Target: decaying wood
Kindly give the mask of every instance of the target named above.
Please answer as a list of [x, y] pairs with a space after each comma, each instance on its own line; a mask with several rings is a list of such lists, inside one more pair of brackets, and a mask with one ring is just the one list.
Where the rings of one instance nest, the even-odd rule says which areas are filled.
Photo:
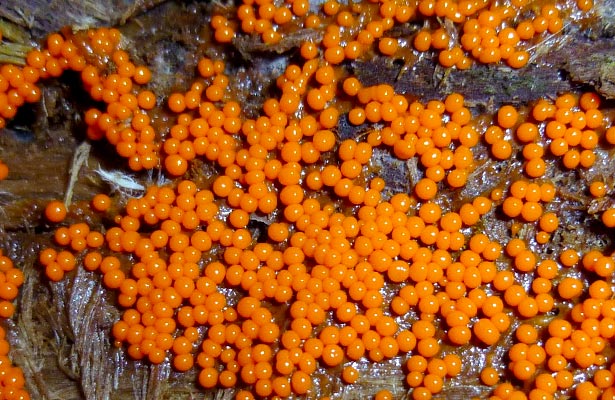
[[74, 1], [66, 0], [49, 1], [45, 0], [30, 0], [26, 1], [12, 0], [4, 0], [0, 6], [0, 17], [28, 29], [34, 39], [44, 38], [48, 34], [59, 30], [67, 26], [77, 29], [102, 26], [111, 26], [123, 23], [135, 15], [143, 12], [154, 7], [165, 0], [105, 0], [101, 1], [89, 0]]
[[[99, 275], [79, 270], [70, 280], [49, 285], [37, 262], [38, 250], [51, 243], [52, 227], [40, 217], [46, 201], [64, 198], [70, 182], [75, 150], [84, 140], [84, 127], [79, 115], [84, 110], [74, 77], [50, 82], [40, 105], [33, 106], [17, 118], [0, 135], [0, 157], [12, 170], [7, 180], [0, 182], [0, 246], [25, 273], [26, 281], [17, 304], [17, 315], [9, 323], [13, 359], [23, 368], [33, 399], [181, 399], [206, 398], [224, 400], [232, 398], [232, 391], [204, 391], [195, 386], [196, 372], [181, 374], [173, 371], [168, 363], [155, 367], [129, 360], [123, 351], [114, 348], [108, 331], [120, 315], [113, 296], [101, 287]], [[607, 98], [615, 98], [615, 50], [611, 10], [615, 10], [615, 1], [600, 3], [599, 17], [583, 30], [569, 30], [548, 53], [539, 51], [532, 65], [519, 71], [501, 66], [478, 66], [468, 71], [444, 71], [425, 56], [411, 65], [375, 56], [369, 60], [346, 65], [366, 85], [390, 83], [399, 91], [422, 100], [441, 99], [450, 92], [462, 92], [475, 114], [495, 111], [503, 102], [522, 104], [585, 85], [593, 87]], [[27, 28], [32, 35], [19, 39], [28, 43], [64, 26], [82, 27], [112, 25], [128, 19], [128, 24], [120, 27], [130, 46], [131, 55], [152, 68], [159, 94], [186, 88], [195, 76], [194, 68], [201, 54], [213, 56], [227, 50], [209, 44], [204, 19], [210, 5], [167, 2], [156, 7], [160, 1], [134, 3], [122, 0], [87, 2], [30, 0], [25, 7], [20, 0], [4, 0], [0, 5], [0, 17]], [[284, 40], [281, 46], [263, 56], [263, 46], [247, 39], [236, 40], [237, 64], [228, 65], [239, 79], [230, 83], [238, 98], [246, 99], [246, 116], [254, 117], [262, 102], [262, 95], [272, 93], [275, 75], [288, 63], [301, 40], [313, 33], [305, 32]], [[70, 221], [85, 220], [103, 229], [106, 221], [88, 211], [87, 203], [95, 193], [112, 189], [95, 169], [122, 170], [125, 164], [103, 143], [92, 150], [72, 172]], [[551, 207], [565, 210], [566, 219], [573, 222], [553, 239], [559, 245], [582, 242], [585, 249], [611, 245], [612, 238], [599, 227], [596, 212], [606, 205], [595, 203], [589, 216], [578, 212], [578, 206], [593, 201], [586, 193], [576, 192]], [[355, 385], [342, 385], [337, 375], [321, 368], [314, 374], [319, 386], [339, 391], [345, 400], [364, 398], [376, 384], [402, 396], [406, 390], [397, 360], [379, 365], [359, 364], [363, 378]], [[493, 187], [505, 185], [518, 174], [520, 161], [498, 162], [480, 155], [467, 187], [447, 200], [456, 205]], [[417, 165], [396, 160], [388, 150], [376, 150], [373, 171], [385, 179], [389, 193], [408, 192], [417, 178]], [[547, 177], [564, 188], [580, 188], [595, 179], [615, 176], [615, 163], [603, 162], [585, 174], [572, 172], [555, 176], [551, 166]], [[496, 365], [505, 365], [503, 350], [495, 349], [493, 355], [471, 346], [460, 350], [464, 358], [476, 360], [464, 373], [466, 377], [477, 371], [488, 359]], [[461, 399], [485, 395], [475, 383], [462, 378], [452, 380], [442, 398]], [[509, 237], [509, 223], [494, 210], [487, 216], [492, 223], [481, 227], [492, 238]], [[340, 138], [360, 137], [368, 133], [367, 125], [354, 127], [343, 117], [337, 129]], [[135, 177], [144, 187], [156, 181], [156, 177], [135, 173]], [[197, 164], [196, 180], [212, 174], [207, 165]], [[396, 30], [399, 37], [413, 33], [417, 27], [410, 24]], [[612, 152], [600, 155], [599, 160], [613, 160]], [[531, 237], [535, 232], [529, 230], [521, 234]], [[164, 121], [164, 113], [154, 117]]]

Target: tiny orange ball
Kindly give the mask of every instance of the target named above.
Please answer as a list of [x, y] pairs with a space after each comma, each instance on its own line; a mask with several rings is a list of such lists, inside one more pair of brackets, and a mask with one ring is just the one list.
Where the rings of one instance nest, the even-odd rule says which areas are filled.
[[517, 111], [514, 106], [510, 105], [506, 105], [501, 107], [498, 111], [497, 116], [497, 121], [499, 126], [505, 129], [508, 128], [512, 128], [516, 123], [519, 115]]
[[111, 199], [105, 194], [100, 193], [94, 196], [92, 200], [92, 206], [96, 211], [103, 212], [108, 210], [111, 205]]
[[179, 154], [172, 154], [165, 158], [164, 165], [165, 163], [165, 168], [171, 175], [176, 176], [181, 176], [185, 174], [188, 168], [188, 161]]
[[61, 202], [57, 200], [53, 200], [46, 205], [45, 209], [44, 214], [46, 218], [49, 222], [57, 223], [61, 222], [66, 218], [67, 212], [66, 206]]

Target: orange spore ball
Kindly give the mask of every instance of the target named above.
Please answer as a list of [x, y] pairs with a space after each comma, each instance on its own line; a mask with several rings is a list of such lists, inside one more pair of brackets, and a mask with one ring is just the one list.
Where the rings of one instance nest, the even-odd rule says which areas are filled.
[[512, 105], [507, 105], [502, 107], [498, 110], [497, 117], [497, 121], [501, 128], [512, 128], [516, 123], [519, 116], [517, 111]]
[[429, 50], [430, 47], [432, 43], [432, 37], [429, 32], [425, 31], [419, 31], [415, 36], [413, 42], [414, 46], [417, 51], [425, 52], [425, 51]]
[[493, 368], [491, 367], [486, 367], [484, 368], [483, 368], [480, 374], [481, 382], [485, 385], [489, 386], [493, 386], [497, 384], [499, 380], [499, 375], [497, 371]]
[[583, 285], [581, 281], [575, 278], [567, 277], [562, 280], [559, 284], [557, 288], [558, 288], [558, 292], [561, 297], [565, 299], [570, 299], [578, 297], [582, 293], [583, 289]]
[[342, 379], [343, 379], [345, 383], [351, 384], [356, 382], [359, 378], [359, 373], [357, 369], [351, 366], [346, 366], [342, 371]]
[[606, 189], [606, 185], [602, 182], [596, 181], [598, 182], [592, 182], [590, 185], [589, 189], [590, 193], [593, 197], [598, 198], [605, 196], [607, 190]]
[[168, 172], [174, 176], [181, 176], [185, 174], [188, 168], [188, 161], [179, 154], [173, 154], [167, 157], [166, 157], [164, 162], [165, 168]]
[[500, 337], [500, 333], [494, 324], [488, 319], [482, 318], [484, 319], [480, 319], [474, 324], [473, 331], [477, 338], [482, 342], [487, 345], [491, 345], [496, 344]]
[[46, 205], [44, 212], [45, 217], [49, 222], [57, 223], [61, 222], [65, 219], [67, 215], [67, 211], [66, 207], [63, 202], [57, 200], [53, 200]]
[[437, 191], [437, 187], [436, 183], [432, 180], [427, 178], [423, 178], [417, 183], [415, 187], [415, 192], [417, 196], [422, 200], [429, 200], [435, 197]]
[[96, 194], [92, 199], [92, 207], [97, 211], [102, 212], [106, 211], [110, 208], [111, 204], [111, 200], [108, 195], [102, 194]]
[[491, 147], [491, 152], [495, 158], [501, 160], [505, 160], [511, 157], [512, 153], [512, 147], [509, 141], [503, 139], [499, 139], [494, 142]]
[[0, 161], [0, 181], [5, 179], [7, 178], [9, 173], [9, 169], [8, 167], [4, 162]]

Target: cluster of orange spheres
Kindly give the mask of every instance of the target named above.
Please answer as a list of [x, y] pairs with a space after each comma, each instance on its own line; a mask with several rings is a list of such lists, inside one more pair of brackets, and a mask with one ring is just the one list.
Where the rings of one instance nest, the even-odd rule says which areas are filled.
[[41, 95], [40, 90], [36, 85], [41, 75], [40, 70], [35, 67], [28, 65], [21, 67], [9, 64], [5, 64], [0, 69], [0, 129], [5, 128], [7, 119], [12, 119], [16, 114], [19, 107], [26, 103], [34, 103], [39, 101]]
[[85, 88], [93, 100], [101, 102], [107, 107], [103, 110], [93, 108], [86, 112], [84, 119], [87, 125], [87, 137], [91, 140], [98, 140], [104, 138], [114, 145], [118, 154], [127, 159], [129, 167], [134, 170], [151, 169], [158, 165], [158, 147], [156, 133], [152, 127], [147, 112], [156, 105], [156, 97], [151, 91], [138, 88], [150, 82], [151, 74], [148, 68], [134, 65], [126, 52], [118, 49], [120, 33], [117, 29], [100, 28], [78, 33], [74, 35], [55, 33], [48, 36], [43, 50], [33, 49], [27, 53], [24, 67], [7, 64], [0, 67], [0, 128], [4, 127], [7, 119], [13, 118], [24, 103], [31, 103], [39, 101], [41, 94], [37, 83], [42, 79], [59, 77], [67, 70], [79, 72]]
[[390, 85], [380, 85], [363, 88], [356, 78], [350, 77], [343, 82], [343, 88], [348, 95], [355, 97], [359, 105], [349, 111], [348, 117], [351, 124], [360, 125], [366, 122], [375, 123], [384, 123], [384, 128], [370, 133], [366, 140], [373, 147], [383, 144], [392, 148], [394, 155], [403, 161], [417, 157], [425, 171], [425, 178], [418, 183], [416, 187], [418, 197], [423, 200], [430, 200], [435, 196], [438, 183], [444, 181], [450, 188], [460, 188], [466, 184], [468, 173], [473, 166], [474, 158], [472, 148], [479, 143], [480, 135], [472, 123], [472, 114], [464, 104], [464, 97], [458, 93], [453, 93], [447, 96], [444, 101], [432, 100], [424, 104], [418, 101], [409, 102], [405, 96], [395, 92]]
[[[408, 39], [417, 52], [435, 51], [440, 66], [464, 70], [470, 68], [474, 60], [483, 64], [497, 64], [501, 62], [512, 68], [521, 68], [529, 62], [531, 46], [551, 36], [560, 33], [574, 12], [588, 13], [593, 6], [592, 0], [578, 0], [575, 5], [561, 6], [551, 2], [539, 5], [527, 0], [516, 0], [500, 3], [489, 1], [466, 0], [455, 2], [443, 0], [417, 0], [402, 4], [392, 1], [357, 2], [347, 5], [335, 0], [325, 1], [315, 13], [307, 0], [278, 5], [268, 1], [244, 0], [235, 13], [236, 22], [217, 15], [212, 21], [216, 40], [222, 43], [231, 42], [238, 32], [251, 35], [257, 33], [264, 44], [278, 44], [284, 37], [283, 33], [292, 34], [303, 28], [324, 30], [324, 36], [313, 44], [322, 48], [325, 60], [332, 64], [339, 64], [344, 61], [369, 57], [375, 53], [385, 56], [395, 56], [408, 44], [392, 31], [396, 26], [412, 23], [425, 27]], [[302, 53], [310, 53], [310, 44], [302, 45]], [[445, 19], [450, 22], [445, 28], [440, 22]]]
[[23, 274], [20, 269], [16, 268], [13, 264], [12, 260], [0, 252], [0, 280], [3, 284], [0, 284], [0, 317], [4, 318], [8, 318], [12, 316], [15, 310], [12, 301], [17, 297], [19, 288], [23, 284], [24, 278]]
[[[124, 214], [116, 217], [114, 226], [107, 229], [102, 242], [90, 240], [91, 231], [81, 222], [57, 228], [54, 241], [67, 250], [45, 249], [39, 257], [50, 279], [58, 280], [50, 266], [74, 266], [72, 252], [77, 253], [86, 269], [100, 272], [107, 287], [118, 292], [118, 302], [125, 310], [121, 320], [114, 325], [113, 332], [118, 346], [125, 345], [131, 357], [161, 364], [170, 355], [175, 370], [186, 371], [197, 365], [201, 369], [198, 380], [203, 387], [234, 387], [239, 381], [251, 386], [258, 396], [304, 394], [312, 388], [311, 376], [318, 366], [335, 367], [348, 360], [370, 359], [374, 363], [415, 350], [416, 354], [408, 359], [409, 383], [417, 393], [439, 393], [446, 377], [454, 377], [461, 372], [461, 359], [455, 354], [441, 354], [434, 323], [429, 316], [437, 312], [439, 301], [423, 261], [431, 257], [431, 250], [410, 238], [421, 233], [421, 217], [436, 222], [439, 211], [434, 204], [423, 206], [419, 218], [400, 226], [393, 241], [383, 233], [392, 222], [391, 217], [402, 218], [412, 202], [407, 195], [398, 195], [391, 201], [363, 207], [358, 220], [335, 211], [332, 206], [321, 207], [316, 199], [307, 199], [295, 207], [300, 215], [295, 224], [295, 232], [290, 235], [287, 223], [272, 223], [267, 231], [269, 242], [254, 243], [247, 226], [249, 214], [239, 206], [224, 219], [214, 201], [226, 190], [217, 179], [211, 190], [197, 188], [195, 182], [183, 180], [174, 188], [152, 186], [142, 198], [129, 200]], [[403, 316], [411, 305], [423, 310], [421, 321], [403, 330], [393, 316], [384, 312], [382, 294], [387, 274], [394, 282], [405, 282], [409, 273], [418, 283], [405, 286], [393, 307], [397, 315]], [[267, 304], [288, 304], [291, 323], [284, 331]], [[221, 260], [199, 265], [202, 256], [216, 246], [222, 246]], [[110, 200], [102, 194], [92, 199], [92, 208], [102, 213], [108, 212]], [[350, 385], [359, 379], [359, 372], [351, 365], [346, 365], [341, 376]], [[57, 221], [66, 213], [53, 201], [46, 210], [47, 218]], [[451, 215], [441, 226], [451, 229], [461, 226], [461, 216]], [[450, 257], [445, 251], [435, 252], [439, 264], [430, 267], [440, 271]], [[229, 288], [245, 295], [231, 303], [224, 294]], [[377, 235], [384, 246], [374, 252], [370, 231]], [[408, 261], [393, 261], [390, 257], [401, 250], [400, 243], [407, 243], [401, 256]], [[499, 255], [497, 246], [485, 242], [490, 259]], [[331, 313], [341, 326], [323, 326]], [[139, 261], [128, 265], [127, 254]], [[375, 179], [378, 194], [383, 188], [382, 183]], [[79, 239], [85, 237], [85, 248], [79, 245]]]
[[224, 74], [225, 66], [224, 62], [204, 58], [199, 61], [197, 69], [202, 80], [195, 81], [186, 92], [176, 92], [171, 94], [167, 101], [168, 108], [174, 113], [178, 114], [176, 123], [171, 127], [168, 135], [164, 141], [162, 149], [165, 155], [164, 166], [167, 172], [174, 176], [183, 176], [188, 169], [190, 163], [197, 158], [217, 163], [225, 167], [231, 166], [236, 157], [236, 150], [239, 146], [235, 136], [243, 130], [247, 132], [240, 117], [241, 105], [235, 101], [230, 101], [228, 93], [229, 77]]
[[[0, 327], [0, 391], [5, 398], [12, 398], [18, 400], [30, 400], [29, 394], [25, 388], [25, 380], [23, 372], [21, 368], [13, 364], [9, 357], [9, 350], [10, 346], [6, 336], [6, 332], [4, 328]], [[12, 302], [18, 295], [19, 287], [23, 284], [24, 278], [23, 274], [20, 269], [15, 267], [12, 260], [0, 252], [0, 293], [0, 318], [4, 319], [12, 317], [15, 311], [15, 308]]]
[[512, 153], [512, 142], [504, 138], [514, 136], [522, 146], [522, 154], [526, 162], [524, 168], [527, 175], [533, 178], [541, 178], [546, 172], [546, 163], [543, 159], [547, 147], [551, 154], [561, 158], [562, 165], [568, 169], [574, 169], [578, 167], [589, 168], [595, 163], [596, 157], [594, 150], [598, 145], [600, 133], [604, 132], [606, 142], [612, 143], [614, 130], [610, 128], [605, 131], [605, 118], [599, 109], [601, 101], [597, 94], [589, 92], [584, 94], [578, 99], [570, 93], [562, 94], [554, 102], [544, 99], [540, 100], [533, 106], [530, 117], [525, 120], [520, 120], [518, 111], [511, 105], [502, 106], [497, 112], [497, 125], [491, 126], [485, 133], [485, 140], [491, 147], [491, 152], [494, 157], [501, 160], [508, 159]]
[[[340, 380], [351, 385], [362, 379], [353, 362], [366, 359], [374, 363], [402, 356], [413, 399], [425, 399], [444, 390], [446, 380], [460, 375], [464, 364], [453, 348], [476, 342], [481, 346], [498, 346], [503, 335], [512, 330], [514, 343], [507, 353], [510, 362], [503, 371], [485, 366], [480, 375], [481, 384], [493, 387], [492, 398], [549, 398], [572, 391], [580, 398], [609, 397], [614, 374], [608, 366], [607, 343], [615, 334], [614, 306], [607, 280], [615, 270], [614, 258], [594, 250], [581, 257], [572, 249], [562, 251], [557, 258], [540, 260], [531, 247], [547, 242], [530, 243], [517, 237], [502, 245], [479, 230], [481, 219], [494, 217], [494, 202], [509, 217], [536, 224], [547, 235], [560, 228], [556, 211], [542, 212], [557, 195], [552, 183], [521, 179], [512, 183], [506, 193], [496, 188], [489, 198], [480, 195], [457, 210], [443, 209], [437, 197], [445, 186], [427, 177], [417, 183], [412, 194], [385, 194], [385, 181], [368, 173], [373, 146], [391, 146], [401, 139], [389, 125], [359, 141], [351, 139], [331, 144], [326, 121], [307, 115], [298, 120], [280, 111], [280, 100], [268, 99], [258, 120], [243, 120], [240, 137], [208, 123], [200, 106], [192, 108], [202, 120], [193, 128], [224, 133], [243, 149], [210, 159], [223, 172], [204, 187], [186, 179], [173, 186], [151, 186], [143, 197], [130, 200], [103, 235], [79, 223], [57, 228], [55, 243], [68, 249], [57, 252], [48, 248], [40, 254], [51, 280], [59, 279], [74, 266], [75, 253], [87, 270], [100, 272], [105, 286], [116, 291], [124, 313], [112, 330], [117, 346], [125, 346], [130, 357], [160, 363], [169, 360], [178, 372], [200, 367], [198, 381], [203, 388], [248, 386], [236, 393], [237, 399], [309, 393], [313, 388], [312, 374], [318, 367], [333, 368], [343, 364]], [[401, 116], [408, 119], [411, 133], [430, 140], [446, 118], [463, 108], [463, 98], [454, 93], [443, 102], [411, 103]], [[456, 156], [455, 150], [478, 142], [481, 134], [467, 122], [442, 148], [471, 172], [473, 154]], [[282, 214], [266, 228], [266, 241], [257, 240], [248, 228], [252, 215], [269, 215], [277, 208]], [[569, 315], [538, 328], [529, 322], [552, 311], [558, 301], [576, 301]], [[503, 109], [494, 117], [502, 134], [520, 122], [516, 110]], [[60, 224], [68, 214], [61, 203], [51, 201], [46, 210], [46, 219]], [[384, 105], [391, 89], [384, 84], [360, 95]], [[592, 379], [575, 385], [571, 368], [598, 368]], [[580, 268], [597, 276], [586, 291], [581, 280], [565, 271]], [[91, 202], [92, 209], [108, 214], [112, 200], [99, 194]], [[168, 105], [186, 119], [185, 94], [175, 95]], [[201, 75], [215, 76], [216, 63], [206, 59], [199, 64]], [[313, 162], [309, 151], [336, 158], [338, 164]], [[286, 327], [272, 311], [281, 305], [288, 306]], [[424, 151], [418, 160], [425, 175], [432, 166]], [[202, 255], [219, 247], [217, 260], [202, 262]], [[527, 393], [502, 377], [530, 383]], [[511, 141], [528, 144], [517, 128]], [[235, 301], [224, 295], [229, 289], [241, 295]], [[417, 315], [409, 326], [403, 326], [410, 311]], [[604, 194], [604, 188], [591, 186], [592, 195]], [[385, 305], [384, 294], [394, 292], [390, 305]], [[207, 102], [207, 111], [216, 112], [215, 103]], [[375, 397], [386, 398], [391, 394], [381, 390]], [[221, 213], [219, 201], [231, 210]], [[497, 268], [506, 259], [510, 269]], [[542, 139], [542, 129], [532, 139]], [[445, 339], [437, 331], [447, 331]]]
[[[121, 33], [116, 29], [100, 28], [83, 32], [70, 36], [55, 33], [50, 35], [43, 50], [32, 50], [27, 54], [25, 67], [21, 68], [5, 64], [6, 73], [1, 72], [6, 78], [6, 84], [16, 88], [8, 91], [8, 104], [10, 115], [6, 118], [12, 118], [18, 109], [24, 102], [36, 102], [40, 97], [40, 91], [35, 84], [40, 78], [58, 78], [67, 70], [79, 72], [86, 90], [94, 100], [106, 104], [106, 110], [91, 109], [85, 113], [84, 120], [88, 126], [87, 137], [91, 140], [98, 140], [104, 137], [116, 148], [118, 154], [128, 159], [129, 167], [134, 170], [151, 169], [158, 165], [158, 146], [155, 142], [156, 133], [150, 125], [147, 111], [156, 105], [156, 97], [151, 91], [138, 89], [138, 85], [148, 84], [151, 74], [148, 68], [134, 65], [126, 52], [118, 49]], [[19, 90], [14, 86], [21, 81], [25, 86]], [[84, 57], [88, 51], [89, 62]], [[16, 95], [22, 92], [22, 100]], [[4, 82], [0, 79], [0, 88]]]
[[[69, 37], [51, 34], [44, 50], [29, 53], [26, 68], [0, 68], [10, 90], [18, 94], [26, 75], [58, 77], [66, 68], [79, 72], [86, 91], [102, 106], [85, 113], [89, 140], [107, 139], [132, 170], [162, 168], [173, 183], [146, 188], [144, 195], [124, 202], [101, 193], [92, 199], [89, 225], [59, 201], [51, 201], [43, 211], [47, 222], [55, 224], [54, 245], [41, 251], [38, 259], [50, 281], [59, 281], [79, 266], [98, 274], [124, 312], [112, 329], [113, 340], [133, 358], [157, 364], [168, 362], [180, 373], [197, 368], [200, 387], [235, 389], [236, 400], [317, 393], [315, 372], [323, 367], [347, 386], [363, 382], [360, 364], [399, 360], [413, 400], [427, 400], [441, 393], [468, 368], [459, 351], [473, 345], [483, 349], [501, 347], [503, 337], [512, 338], [504, 364], [484, 367], [478, 378], [491, 399], [548, 399], [571, 395], [588, 400], [613, 397], [614, 369], [608, 344], [615, 334], [615, 305], [610, 281], [615, 271], [614, 257], [597, 250], [581, 253], [569, 248], [541, 259], [546, 245], [561, 228], [555, 184], [546, 180], [549, 161], [562, 159], [554, 168], [591, 168], [600, 153], [594, 149], [615, 144], [615, 128], [607, 128], [597, 94], [562, 94], [553, 100], [539, 100], [526, 111], [504, 104], [495, 115], [477, 121], [459, 92], [431, 101], [415, 100], [386, 84], [367, 86], [345, 68], [344, 61], [373, 56], [372, 47], [387, 57], [405, 51], [391, 30], [397, 25], [419, 20], [427, 26], [411, 39], [417, 51], [437, 50], [440, 64], [466, 70], [474, 61], [522, 68], [530, 57], [524, 46], [561, 30], [567, 11], [548, 3], [424, 0], [402, 6], [387, 0], [343, 4], [330, 0], [315, 9], [305, 0], [279, 5], [263, 0], [245, 0], [231, 14], [211, 17], [212, 39], [222, 46], [232, 43], [237, 34], [256, 35], [270, 45], [303, 28], [319, 29], [323, 36], [302, 42], [296, 55], [275, 81], [274, 93], [251, 118], [246, 117], [245, 103], [231, 91], [235, 77], [227, 71], [228, 60], [199, 59], [193, 84], [160, 102], [154, 93], [143, 88], [152, 78], [147, 67], [134, 65], [126, 51], [120, 49], [120, 32], [114, 29], [92, 30]], [[463, 191], [479, 163], [508, 163], [518, 155], [524, 160], [522, 176], [474, 197]], [[415, 168], [410, 192], [392, 193], [373, 160], [376, 148]], [[10, 268], [0, 270], [0, 315], [12, 315], [11, 302], [23, 277]], [[504, 219], [511, 227], [511, 239], [504, 239], [485, 228], [491, 219]], [[162, 107], [172, 125], [159, 131], [147, 112]], [[336, 132], [342, 116], [364, 136], [340, 138]], [[607, 195], [607, 183], [595, 182], [586, 189], [593, 199]], [[601, 214], [605, 227], [615, 227], [615, 211], [610, 208]], [[204, 178], [197, 161], [207, 162], [217, 173]], [[434, 25], [443, 18], [451, 19], [453, 32]], [[378, 400], [392, 399], [391, 391], [373, 392]], [[582, 0], [576, 6], [585, 13], [592, 5]], [[474, 155], [480, 145], [487, 145], [489, 154]], [[8, 109], [17, 96], [7, 93]], [[520, 224], [535, 235], [521, 235]]]
[[92, 54], [105, 60], [103, 67], [93, 64], [89, 64], [79, 71], [85, 89], [93, 100], [101, 102], [105, 105], [105, 109], [93, 108], [85, 113], [84, 119], [87, 125], [87, 137], [91, 140], [99, 140], [104, 138], [115, 147], [117, 154], [128, 160], [128, 167], [134, 171], [156, 168], [159, 163], [159, 145], [156, 130], [152, 127], [148, 113], [156, 104], [156, 96], [152, 91], [141, 88], [151, 80], [151, 72], [147, 67], [134, 64], [127, 53], [119, 48], [120, 33], [115, 29], [100, 28], [96, 30], [89, 30], [84, 38], [78, 37], [65, 40], [66, 46], [70, 46], [74, 42], [87, 43]]

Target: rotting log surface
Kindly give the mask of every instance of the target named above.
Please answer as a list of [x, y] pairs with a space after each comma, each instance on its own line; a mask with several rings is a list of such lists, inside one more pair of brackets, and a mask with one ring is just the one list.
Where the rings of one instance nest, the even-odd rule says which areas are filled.
[[[113, 298], [102, 286], [97, 275], [79, 271], [69, 280], [51, 285], [44, 279], [36, 261], [38, 250], [51, 243], [52, 228], [41, 219], [41, 211], [47, 200], [64, 197], [74, 151], [85, 136], [80, 114], [87, 105], [75, 86], [75, 77], [68, 77], [46, 84], [42, 103], [22, 112], [0, 135], [0, 158], [9, 165], [11, 172], [7, 180], [0, 182], [0, 246], [24, 272], [26, 280], [17, 304], [17, 314], [8, 324], [13, 359], [23, 367], [33, 399], [188, 399], [202, 397], [203, 392], [195, 386], [196, 373], [177, 374], [166, 364], [154, 367], [129, 360], [123, 352], [113, 348], [109, 333], [112, 324], [120, 315]], [[404, 65], [375, 57], [370, 61], [350, 63], [347, 67], [365, 84], [392, 83], [398, 91], [423, 100], [439, 98], [455, 90], [463, 93], [475, 114], [494, 111], [504, 102], [522, 104], [580, 87], [593, 87], [606, 98], [615, 98], [615, 43], [611, 24], [615, 1], [606, 1], [598, 7], [598, 17], [581, 29], [568, 29], [556, 45], [544, 43], [529, 67], [518, 71], [503, 67], [479, 66], [467, 71], [446, 72], [425, 57], [406, 70]], [[120, 27], [130, 45], [132, 55], [152, 68], [160, 94], [184, 87], [191, 81], [198, 57], [204, 54], [215, 56], [219, 50], [200, 40], [206, 15], [214, 5], [152, 1], [132, 3], [118, 0], [92, 2], [52, 2], [57, 8], [47, 8], [48, 2], [31, 0], [24, 6], [21, 1], [7, 0], [0, 3], [0, 16], [25, 28], [35, 40], [66, 25], [76, 27], [117, 24], [128, 18], [128, 23]], [[568, 224], [545, 251], [552, 252], [571, 244], [583, 243], [583, 251], [593, 247], [612, 247], [612, 236], [600, 229], [596, 213], [606, 206], [595, 202], [579, 189], [599, 176], [612, 186], [615, 169], [612, 151], [599, 158], [606, 161], [584, 173], [572, 172], [556, 175], [552, 165], [546, 177], [556, 181], [567, 197], [557, 206], [564, 210]], [[231, 66], [241, 82], [232, 89], [248, 100], [248, 107], [255, 113], [263, 99], [253, 93], [269, 93], [273, 78], [296, 50], [299, 40], [285, 41], [279, 52], [260, 53], [265, 49], [246, 42], [236, 42], [237, 63]], [[99, 167], [110, 169], [123, 165], [110, 149], [104, 146], [94, 149], [79, 173], [73, 196], [76, 206], [71, 209], [68, 222], [85, 218], [93, 223], [103, 223], [88, 211], [87, 203], [93, 194], [111, 189], [94, 170]], [[315, 376], [317, 386], [341, 391], [345, 400], [363, 398], [376, 384], [400, 394], [405, 391], [398, 360], [374, 366], [367, 364], [360, 366], [367, 378], [355, 386], [341, 385], [337, 375], [320, 368]], [[478, 165], [465, 189], [451, 197], [449, 201], [458, 203], [490, 188], [510, 182], [518, 172], [520, 161], [498, 162], [478, 156]], [[458, 399], [484, 395], [475, 377], [487, 358], [498, 364], [504, 363], [502, 350], [491, 355], [472, 346], [458, 350], [464, 358], [476, 360], [464, 370], [465, 378], [451, 380], [441, 398]], [[408, 191], [416, 177], [416, 165], [395, 160], [388, 151], [377, 151], [373, 167], [383, 175], [391, 192]], [[494, 212], [484, 228], [489, 237], [509, 238], [507, 222]], [[338, 130], [341, 139], [364, 134], [364, 127], [353, 127], [343, 120]], [[209, 398], [225, 399], [233, 397], [231, 392], [207, 392]], [[156, 177], [137, 175], [142, 184], [154, 183]], [[578, 211], [589, 204], [594, 214], [587, 215]]]

